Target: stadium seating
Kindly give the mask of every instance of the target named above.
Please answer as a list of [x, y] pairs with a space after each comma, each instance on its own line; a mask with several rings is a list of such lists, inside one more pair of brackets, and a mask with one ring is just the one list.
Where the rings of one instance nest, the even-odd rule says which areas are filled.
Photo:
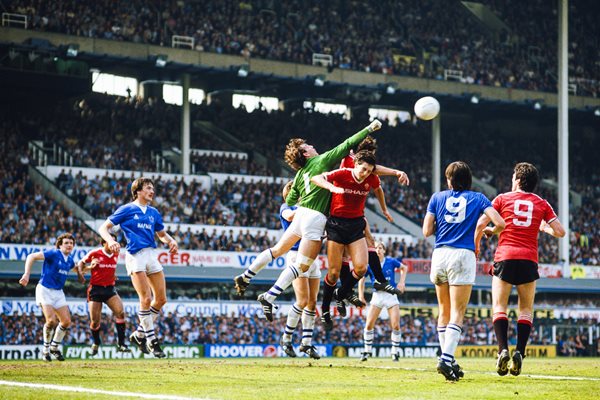
[[[390, 0], [356, 3], [349, 7], [339, 0], [316, 6], [311, 2], [277, 2], [269, 6], [259, 1], [244, 2], [211, 0], [200, 3], [190, 2], [173, 6], [167, 1], [157, 1], [150, 7], [141, 1], [96, 1], [83, 7], [75, 0], [63, 1], [60, 8], [51, 3], [39, 3], [28, 0], [15, 0], [8, 3], [8, 12], [27, 15], [32, 29], [96, 38], [171, 46], [173, 35], [185, 36], [193, 40], [193, 50], [309, 64], [313, 63], [313, 53], [331, 55], [332, 67], [390, 74], [406, 75], [444, 80], [444, 70], [460, 70], [460, 78], [464, 83], [556, 92], [556, 40], [558, 22], [554, 3], [550, 8], [544, 0], [529, 1], [525, 7], [518, 3], [489, 0], [483, 1], [499, 18], [506, 28], [497, 31], [478, 21], [459, 3], [451, 2], [440, 5], [434, 0], [411, 0], [400, 3]], [[578, 94], [597, 97], [600, 87], [598, 68], [594, 66], [600, 33], [594, 19], [598, 14], [598, 3], [590, 1], [569, 2], [571, 21], [569, 46], [571, 75]], [[349, 28], [350, 34], [342, 33]]]

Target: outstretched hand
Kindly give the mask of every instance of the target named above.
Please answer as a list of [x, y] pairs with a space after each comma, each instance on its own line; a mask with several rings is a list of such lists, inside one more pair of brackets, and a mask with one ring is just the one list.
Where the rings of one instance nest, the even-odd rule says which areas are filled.
[[369, 132], [373, 132], [378, 130], [382, 127], [382, 123], [379, 120], [375, 119], [368, 125]]
[[403, 171], [400, 171], [400, 170], [396, 172], [396, 176], [399, 184], [407, 186], [411, 183], [410, 182], [408, 175]]

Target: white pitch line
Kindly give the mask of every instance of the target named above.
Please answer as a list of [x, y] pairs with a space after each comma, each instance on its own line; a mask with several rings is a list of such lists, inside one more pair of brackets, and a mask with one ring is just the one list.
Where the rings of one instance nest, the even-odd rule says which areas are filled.
[[148, 399], [181, 400], [211, 400], [207, 398], [196, 398], [172, 395], [139, 393], [133, 392], [126, 392], [102, 390], [71, 386], [48, 384], [41, 384], [22, 382], [0, 380], [0, 385], [22, 387], [37, 389], [47, 389], [68, 392], [73, 392], [93, 394], [101, 394], [120, 397], [128, 397]]
[[[600, 381], [600, 378], [590, 377], [571, 376], [549, 375], [540, 375], [522, 374], [521, 377], [525, 378], [555, 380], [588, 381]], [[388, 366], [372, 366], [364, 365], [363, 368], [382, 369], [386, 369], [390, 370], [394, 369], [398, 369], [410, 371], [417, 371], [421, 372], [428, 371], [434, 371], [433, 366], [431, 369], [421, 368], [396, 367]], [[488, 371], [471, 371], [465, 370], [465, 374], [470, 372], [489, 375], [497, 375], [497, 373]]]

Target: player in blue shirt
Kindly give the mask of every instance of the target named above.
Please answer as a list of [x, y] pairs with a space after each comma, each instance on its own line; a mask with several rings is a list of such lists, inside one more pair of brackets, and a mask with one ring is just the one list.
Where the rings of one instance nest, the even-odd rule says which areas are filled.
[[[397, 296], [388, 292], [383, 287], [379, 289], [374, 289], [367, 314], [365, 327], [363, 332], [364, 346], [364, 351], [362, 354], [361, 361], [365, 361], [372, 356], [372, 348], [374, 337], [374, 326], [382, 310], [387, 309], [389, 319], [392, 330], [391, 336], [392, 346], [392, 361], [399, 361], [399, 354], [401, 337], [400, 328], [400, 319], [399, 302]], [[400, 293], [404, 293], [407, 272], [408, 268], [400, 260], [385, 256], [386, 248], [382, 241], [375, 242], [376, 251], [379, 258], [386, 281], [393, 287], [397, 289]], [[360, 280], [359, 285], [359, 298], [366, 303], [364, 294], [365, 292], [365, 282], [366, 276], [370, 276], [371, 285], [375, 286], [376, 280], [372, 270], [369, 265], [367, 275]], [[400, 272], [400, 282], [396, 285], [395, 273], [398, 268]]]
[[435, 233], [435, 247], [432, 255], [430, 279], [435, 284], [439, 307], [438, 324], [437, 329], [442, 353], [436, 370], [445, 376], [446, 380], [456, 381], [464, 375], [454, 358], [454, 354], [461, 337], [464, 314], [469, 300], [476, 273], [476, 262], [474, 237], [477, 221], [481, 214], [485, 214], [494, 224], [493, 233], [498, 235], [504, 228], [506, 223], [483, 194], [471, 191], [472, 177], [471, 170], [465, 162], [457, 161], [447, 165], [445, 173], [449, 190], [434, 193], [429, 202], [423, 225], [423, 233], [426, 238]]
[[[44, 344], [43, 357], [44, 361], [51, 361], [51, 354], [59, 361], [64, 361], [64, 357], [58, 347], [61, 343], [71, 323], [70, 313], [63, 290], [69, 271], [76, 268], [72, 253], [74, 246], [74, 237], [69, 233], [64, 233], [57, 238], [55, 249], [32, 253], [27, 256], [25, 264], [25, 272], [18, 282], [24, 287], [28, 284], [32, 267], [34, 261], [43, 261], [41, 277], [36, 289], [36, 304], [40, 305], [45, 318], [45, 324], [43, 328], [43, 338]], [[82, 275], [78, 273], [80, 282], [84, 280]]]
[[158, 262], [156, 248], [155, 233], [161, 241], [169, 246], [170, 253], [177, 253], [179, 244], [165, 231], [161, 215], [158, 210], [150, 205], [154, 197], [154, 182], [148, 178], [140, 177], [132, 183], [131, 190], [133, 201], [118, 208], [102, 225], [99, 229], [100, 236], [106, 241], [111, 252], [118, 253], [120, 249], [120, 245], [110, 233], [113, 226], [119, 225], [125, 236], [127, 242], [126, 268], [140, 301], [140, 309], [138, 314], [140, 321], [140, 325], [136, 331], [130, 335], [130, 341], [138, 346], [142, 352], [147, 353], [152, 352], [155, 357], [160, 358], [165, 357], [154, 331], [154, 323], [166, 301], [166, 284], [162, 265]]
[[[299, 278], [292, 282], [296, 298], [296, 302], [291, 307], [286, 320], [286, 324], [280, 342], [281, 347], [288, 356], [293, 357], [297, 356], [292, 345], [292, 336], [301, 318], [302, 323], [302, 334], [301, 345], [298, 349], [314, 359], [320, 359], [320, 355], [312, 344], [312, 340], [316, 315], [316, 305], [321, 277], [321, 272], [319, 268], [319, 263], [313, 262], [308, 271], [300, 274]], [[285, 231], [289, 226], [295, 215], [297, 206], [289, 206], [284, 202], [280, 208], [280, 219], [282, 227]], [[286, 258], [286, 265], [292, 265], [295, 261], [298, 251], [300, 240], [298, 240], [287, 253]], [[283, 192], [283, 199], [286, 198], [293, 184], [292, 180], [285, 185]]]

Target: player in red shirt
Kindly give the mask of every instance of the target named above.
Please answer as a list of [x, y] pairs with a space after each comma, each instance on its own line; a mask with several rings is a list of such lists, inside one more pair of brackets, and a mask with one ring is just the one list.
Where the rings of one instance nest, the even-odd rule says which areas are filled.
[[[492, 273], [493, 324], [499, 348], [499, 352], [496, 367], [498, 374], [502, 376], [509, 372], [515, 376], [520, 374], [526, 346], [532, 328], [533, 310], [536, 282], [539, 278], [538, 267], [538, 232], [541, 231], [561, 239], [565, 234], [565, 230], [548, 202], [532, 192], [539, 182], [539, 174], [534, 165], [524, 162], [516, 164], [512, 178], [512, 191], [501, 194], [495, 198], [492, 204], [506, 222], [506, 228], [500, 235], [494, 258], [494, 265]], [[507, 308], [509, 298], [513, 285], [517, 287], [518, 299], [517, 346], [511, 360], [508, 348], [508, 327]], [[482, 215], [476, 229], [476, 251], [478, 255], [482, 235], [491, 236], [491, 228], [486, 227], [489, 221], [488, 216]]]
[[89, 253], [80, 260], [77, 265], [78, 270], [82, 272], [91, 271], [91, 276], [90, 283], [87, 290], [87, 295], [90, 317], [90, 326], [94, 342], [92, 346], [92, 355], [96, 355], [101, 344], [100, 333], [100, 322], [103, 303], [107, 304], [113, 313], [115, 320], [118, 340], [117, 351], [122, 352], [131, 352], [125, 342], [125, 321], [124, 310], [122, 301], [115, 288], [117, 259], [118, 259], [118, 253], [111, 253], [106, 241], [102, 238], [101, 243], [102, 247], [94, 250]]
[[[368, 250], [364, 232], [366, 225], [364, 214], [365, 203], [369, 192], [373, 189], [381, 207], [383, 213], [389, 221], [393, 220], [387, 209], [384, 193], [380, 185], [379, 177], [373, 173], [376, 165], [375, 156], [373, 152], [363, 150], [356, 153], [354, 161], [355, 165], [353, 169], [343, 168], [310, 178], [313, 183], [332, 192], [330, 215], [326, 223], [327, 241], [327, 253], [329, 264], [328, 272], [325, 279], [322, 309], [328, 311], [332, 296], [336, 297], [338, 311], [341, 316], [345, 316], [346, 312], [344, 301], [348, 301], [358, 307], [366, 305], [352, 293], [352, 289], [360, 279], [365, 274], [368, 260]], [[335, 290], [335, 285], [339, 277], [345, 246], [353, 262], [354, 268], [351, 274], [343, 280], [341, 288]]]

